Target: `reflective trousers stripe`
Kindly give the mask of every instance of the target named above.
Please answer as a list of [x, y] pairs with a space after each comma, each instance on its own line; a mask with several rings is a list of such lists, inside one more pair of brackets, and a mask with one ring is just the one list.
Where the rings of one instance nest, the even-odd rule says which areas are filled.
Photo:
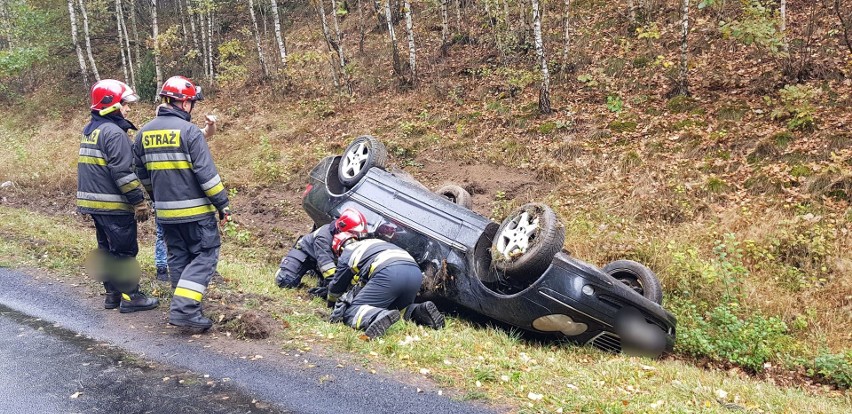
[[225, 189], [222, 183], [220, 181], [220, 183], [211, 188], [207, 190], [204, 190], [205, 194], [209, 197], [213, 197]]
[[107, 164], [106, 160], [102, 158], [87, 156], [80, 156], [78, 162], [80, 163], [98, 165], [102, 166], [106, 166]]
[[182, 169], [192, 169], [192, 164], [186, 161], [156, 161], [152, 162], [145, 163], [147, 170], [159, 170]]
[[323, 278], [327, 278], [335, 274], [336, 270], [335, 266], [331, 268], [326, 270], [322, 275]]
[[363, 317], [371, 310], [376, 308], [372, 306], [368, 305], [362, 305], [359, 309], [356, 314], [356, 320], [355, 329], [360, 329], [360, 327]]
[[212, 213], [216, 211], [215, 207], [211, 204], [195, 207], [179, 209], [165, 209], [157, 208], [157, 218], [172, 218], [187, 217], [194, 216], [207, 213]]
[[196, 301], [201, 302], [203, 297], [202, 293], [196, 292], [192, 290], [180, 287], [177, 287], [174, 292], [174, 296], [178, 296], [188, 298]]
[[84, 200], [78, 199], [76, 204], [80, 207], [97, 209], [104, 210], [112, 210], [133, 211], [133, 209], [128, 203], [118, 202], [98, 201]]

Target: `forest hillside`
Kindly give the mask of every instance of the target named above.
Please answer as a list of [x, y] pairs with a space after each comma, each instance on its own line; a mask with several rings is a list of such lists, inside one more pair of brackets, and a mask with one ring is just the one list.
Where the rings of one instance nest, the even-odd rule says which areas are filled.
[[[852, 1], [844, 0], [549, 0], [153, 0], [0, 0], [0, 145], [0, 182], [11, 183], [0, 190], [2, 253], [73, 275], [82, 266], [69, 259], [93, 246], [35, 230], [48, 223], [87, 225], [74, 211], [79, 133], [88, 116], [88, 88], [96, 79], [115, 78], [131, 84], [144, 99], [129, 116], [138, 127], [152, 118], [158, 84], [174, 74], [185, 75], [203, 87], [207, 98], [196, 110], [219, 116], [219, 133], [209, 142], [238, 219], [224, 234], [236, 265], [219, 267], [227, 283], [218, 289], [222, 302], [239, 312], [257, 312], [256, 300], [293, 305], [301, 294], [270, 289], [273, 269], [294, 240], [312, 225], [299, 204], [307, 173], [322, 156], [339, 153], [357, 136], [371, 133], [386, 145], [393, 163], [433, 189], [446, 182], [458, 182], [474, 196], [474, 210], [499, 222], [511, 209], [533, 200], [551, 205], [566, 227], [565, 247], [574, 256], [598, 265], [623, 258], [644, 262], [662, 278], [666, 306], [678, 319], [676, 353], [653, 370], [636, 368], [635, 359], [606, 356], [590, 350], [551, 350], [550, 346], [524, 342], [523, 359], [509, 349], [522, 346], [514, 335], [487, 330], [488, 339], [508, 355], [471, 355], [467, 363], [452, 364], [433, 353], [403, 352], [402, 346], [355, 345], [335, 338], [321, 322], [275, 310], [265, 317], [291, 327], [275, 334], [286, 344], [309, 337], [402, 369], [426, 369], [438, 383], [462, 390], [463, 395], [538, 411], [645, 412], [694, 404], [690, 410], [714, 412], [729, 403], [754, 412], [836, 411], [849, 406], [852, 367]], [[579, 396], [570, 388], [535, 398], [548, 381], [579, 382], [567, 369], [550, 378], [535, 370], [535, 358], [601, 367], [620, 391], [607, 391], [607, 403]], [[672, 383], [683, 366], [715, 374], [709, 389]], [[467, 335], [473, 328], [460, 320], [448, 330]], [[741, 387], [737, 401], [724, 390], [724, 386]], [[39, 223], [24, 231], [14, 219]], [[657, 403], [671, 397], [680, 402], [667, 408]]]

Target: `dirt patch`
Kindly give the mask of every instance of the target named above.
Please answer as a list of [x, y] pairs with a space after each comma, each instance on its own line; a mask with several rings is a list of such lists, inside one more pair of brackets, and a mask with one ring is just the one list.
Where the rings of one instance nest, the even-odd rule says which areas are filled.
[[534, 172], [489, 164], [472, 164], [456, 160], [446, 159], [440, 159], [440, 154], [427, 152], [420, 155], [417, 160], [423, 165], [419, 168], [409, 167], [405, 169], [428, 188], [436, 190], [445, 184], [451, 183], [459, 185], [471, 194], [473, 201], [473, 210], [485, 216], [490, 216], [494, 201], [498, 199], [511, 200], [516, 198], [524, 200], [530, 200], [541, 194], [545, 188], [536, 180]]
[[237, 223], [251, 232], [253, 238], [258, 244], [276, 249], [287, 249], [292, 245], [297, 237], [310, 231], [312, 224], [310, 219], [301, 208], [301, 190], [295, 190], [275, 187], [251, 189], [232, 198], [232, 208], [235, 212], [235, 219]]
[[274, 300], [270, 297], [256, 294], [236, 294], [213, 291], [208, 296], [208, 301], [205, 306], [205, 312], [215, 323], [215, 330], [222, 332], [233, 332], [238, 338], [251, 339], [266, 339], [279, 329], [287, 328], [288, 326], [276, 320], [266, 313], [246, 308], [250, 307], [259, 307]]

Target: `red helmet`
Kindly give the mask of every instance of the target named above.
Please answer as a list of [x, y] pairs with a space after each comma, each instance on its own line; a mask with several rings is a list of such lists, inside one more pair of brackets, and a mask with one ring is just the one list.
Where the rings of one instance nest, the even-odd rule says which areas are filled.
[[126, 83], [112, 79], [105, 79], [93, 84], [91, 91], [91, 110], [99, 110], [102, 116], [119, 109], [123, 104], [138, 102], [139, 98], [131, 88]]
[[361, 237], [365, 236], [367, 233], [367, 221], [364, 215], [360, 212], [354, 209], [345, 209], [340, 216], [335, 222], [335, 228], [340, 232], [351, 232]]
[[358, 236], [354, 233], [350, 232], [341, 232], [334, 235], [332, 242], [332, 250], [335, 255], [339, 257], [342, 251], [347, 243], [353, 240], [357, 240]]
[[203, 96], [200, 86], [196, 86], [192, 81], [182, 76], [173, 76], [163, 83], [159, 96], [171, 98], [178, 101], [196, 101], [203, 100]]

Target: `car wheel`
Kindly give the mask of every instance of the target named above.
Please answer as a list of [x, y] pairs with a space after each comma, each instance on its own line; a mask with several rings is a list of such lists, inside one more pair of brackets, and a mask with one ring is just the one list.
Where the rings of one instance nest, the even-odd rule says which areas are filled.
[[458, 185], [450, 184], [446, 184], [437, 190], [436, 193], [448, 199], [452, 202], [465, 208], [470, 209], [472, 208], [472, 197], [467, 191]]
[[637, 293], [654, 302], [661, 305], [663, 297], [661, 283], [653, 271], [640, 263], [630, 260], [616, 260], [604, 266], [602, 270]]
[[537, 203], [531, 203], [522, 206], [507, 217], [499, 228], [492, 244], [493, 263], [496, 269], [505, 273], [507, 277], [516, 281], [525, 281], [530, 282], [538, 279], [550, 264], [555, 254], [562, 249], [565, 237], [564, 228], [557, 218], [552, 209], [545, 205]]
[[358, 183], [367, 173], [371, 167], [376, 167], [384, 169], [387, 163], [387, 151], [384, 145], [375, 138], [371, 136], [361, 136], [356, 139], [347, 147], [339, 164], [338, 175], [340, 181], [344, 186], [351, 187]]

